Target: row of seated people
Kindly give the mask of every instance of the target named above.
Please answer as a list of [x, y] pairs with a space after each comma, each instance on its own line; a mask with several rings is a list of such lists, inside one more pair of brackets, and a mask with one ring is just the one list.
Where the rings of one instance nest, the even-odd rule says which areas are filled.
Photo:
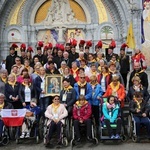
[[[49, 132], [47, 135], [45, 144], [47, 145], [52, 137], [53, 131], [56, 127], [57, 131], [58, 139], [58, 144], [62, 144], [61, 141], [61, 127], [64, 122], [64, 118], [68, 117], [68, 112], [64, 104], [61, 103], [60, 98], [59, 96], [54, 96], [52, 104], [48, 106], [45, 115], [49, 120], [48, 124], [50, 127]], [[81, 135], [80, 136], [79, 126], [80, 124], [85, 123], [85, 124], [87, 128], [87, 137], [89, 141], [92, 141], [91, 125], [91, 121], [92, 109], [90, 104], [83, 95], [80, 95], [78, 99], [74, 105], [73, 106], [72, 110], [72, 114], [74, 121], [75, 122], [73, 122], [76, 135], [76, 140], [79, 144], [80, 143]], [[115, 96], [111, 95], [110, 95], [108, 99], [102, 106], [102, 112], [104, 116], [104, 121], [108, 130], [108, 133], [111, 139], [116, 138], [120, 138], [121, 128], [121, 119], [122, 118], [118, 117], [119, 111], [121, 107], [118, 102], [116, 104]], [[150, 137], [150, 122], [148, 117], [149, 109], [149, 108], [146, 101], [145, 101], [141, 92], [136, 92], [133, 94], [133, 98], [130, 102], [130, 106], [129, 108], [131, 112], [132, 113], [136, 123], [136, 132], [138, 137], [140, 134], [140, 124], [145, 124], [147, 129], [148, 137]], [[1, 92], [0, 97], [0, 108], [3, 109], [12, 109], [13, 107], [11, 104], [4, 101], [5, 96]], [[40, 112], [38, 106], [37, 108], [36, 103], [35, 101], [31, 101], [29, 106], [28, 104], [26, 108], [33, 112], [36, 112], [37, 115]], [[25, 123], [24, 123], [22, 127], [22, 133], [21, 138], [24, 138], [26, 132], [26, 137], [29, 137], [29, 132], [28, 128]], [[115, 123], [117, 124], [116, 135], [114, 135], [114, 133], [110, 125], [111, 123]], [[0, 135], [2, 135], [2, 131], [3, 123], [4, 122], [0, 121]], [[98, 123], [100, 119], [101, 118], [98, 118]]]

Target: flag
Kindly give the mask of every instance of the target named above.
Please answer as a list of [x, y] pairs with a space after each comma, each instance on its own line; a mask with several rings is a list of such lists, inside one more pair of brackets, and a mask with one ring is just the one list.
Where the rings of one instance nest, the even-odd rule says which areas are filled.
[[1, 116], [3, 121], [5, 125], [9, 127], [10, 125], [11, 127], [18, 126], [22, 126], [24, 119], [24, 118], [26, 114], [26, 109], [2, 109], [1, 112]]
[[128, 31], [126, 43], [127, 44], [129, 48], [134, 49], [135, 49], [135, 42], [134, 35], [132, 22], [131, 21], [128, 29]]

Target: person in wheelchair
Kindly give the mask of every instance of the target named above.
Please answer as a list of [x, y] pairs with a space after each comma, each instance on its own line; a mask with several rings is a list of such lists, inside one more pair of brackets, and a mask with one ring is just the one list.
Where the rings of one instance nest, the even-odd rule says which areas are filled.
[[29, 138], [30, 136], [31, 127], [35, 121], [37, 121], [39, 119], [40, 111], [41, 113], [40, 107], [37, 106], [37, 100], [34, 98], [32, 98], [29, 105], [25, 105], [27, 106], [23, 107], [27, 109], [26, 117], [25, 115], [25, 120], [22, 126], [22, 133], [20, 137], [21, 138]]
[[133, 100], [131, 101], [129, 106], [130, 110], [130, 111], [133, 115], [134, 120], [136, 125], [136, 135], [139, 142], [140, 130], [141, 124], [144, 124], [145, 125], [147, 130], [147, 135], [149, 139], [150, 137], [150, 121], [148, 117], [149, 108], [146, 106], [148, 106], [146, 101], [143, 98], [142, 92], [135, 92], [133, 96]]
[[87, 136], [87, 140], [89, 141], [93, 141], [92, 136], [92, 119], [91, 121], [92, 110], [91, 106], [87, 100], [86, 100], [84, 95], [80, 95], [78, 101], [74, 104], [73, 111], [73, 118], [74, 120], [73, 125], [74, 123], [75, 138], [76, 142], [80, 143], [81, 138], [80, 131], [79, 129], [80, 125], [85, 124], [86, 128]]
[[47, 110], [45, 112], [45, 117], [49, 118], [48, 119], [48, 123], [46, 124], [50, 127], [49, 128], [48, 132], [46, 136], [46, 141], [45, 145], [46, 147], [49, 143], [50, 145], [50, 141], [52, 137], [53, 133], [55, 130], [56, 128], [57, 132], [57, 138], [58, 142], [57, 143], [58, 145], [62, 145], [62, 136], [61, 129], [63, 125], [65, 122], [65, 120], [64, 120], [68, 115], [68, 113], [64, 105], [60, 103], [60, 97], [57, 95], [55, 95], [53, 99], [53, 103], [47, 107]]
[[[117, 101], [115, 96], [111, 95], [112, 96], [109, 96], [106, 102], [107, 103], [103, 103], [102, 108], [102, 112], [104, 116], [104, 122], [108, 131], [108, 133], [111, 139], [118, 139], [120, 138], [121, 128], [121, 118], [119, 116], [119, 111], [120, 107], [118, 102]], [[117, 125], [115, 133], [114, 132], [113, 127], [112, 129], [111, 124], [115, 124]]]
[[[5, 101], [4, 101], [5, 99], [5, 95], [2, 93], [0, 93], [0, 113], [2, 109], [13, 109], [13, 105], [12, 104]], [[2, 135], [4, 123], [3, 122], [1, 119], [1, 114], [0, 116], [0, 141], [2, 141]]]

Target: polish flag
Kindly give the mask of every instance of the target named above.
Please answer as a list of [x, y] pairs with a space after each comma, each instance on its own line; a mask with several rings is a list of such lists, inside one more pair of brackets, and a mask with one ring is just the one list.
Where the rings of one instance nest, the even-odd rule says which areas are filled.
[[22, 126], [26, 112], [26, 109], [2, 109], [1, 112], [1, 116], [3, 121], [6, 126], [10, 126], [13, 127], [18, 126]]

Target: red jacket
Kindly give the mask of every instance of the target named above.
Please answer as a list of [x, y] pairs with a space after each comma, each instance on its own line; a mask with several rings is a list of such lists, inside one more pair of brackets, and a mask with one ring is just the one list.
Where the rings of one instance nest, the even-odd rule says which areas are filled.
[[[120, 83], [119, 88], [117, 91], [118, 99], [119, 99], [121, 103], [121, 107], [124, 107], [124, 102], [126, 95], [126, 93], [123, 85], [121, 84]], [[104, 95], [102, 96], [105, 97], [110, 97], [108, 96], [112, 95], [112, 91], [113, 91], [110, 85], [108, 85], [107, 89]]]
[[74, 104], [73, 111], [73, 118], [77, 120], [83, 120], [83, 121], [88, 119], [91, 118], [92, 111], [91, 106], [87, 101], [86, 104], [82, 106], [79, 106], [79, 101], [78, 101]]

